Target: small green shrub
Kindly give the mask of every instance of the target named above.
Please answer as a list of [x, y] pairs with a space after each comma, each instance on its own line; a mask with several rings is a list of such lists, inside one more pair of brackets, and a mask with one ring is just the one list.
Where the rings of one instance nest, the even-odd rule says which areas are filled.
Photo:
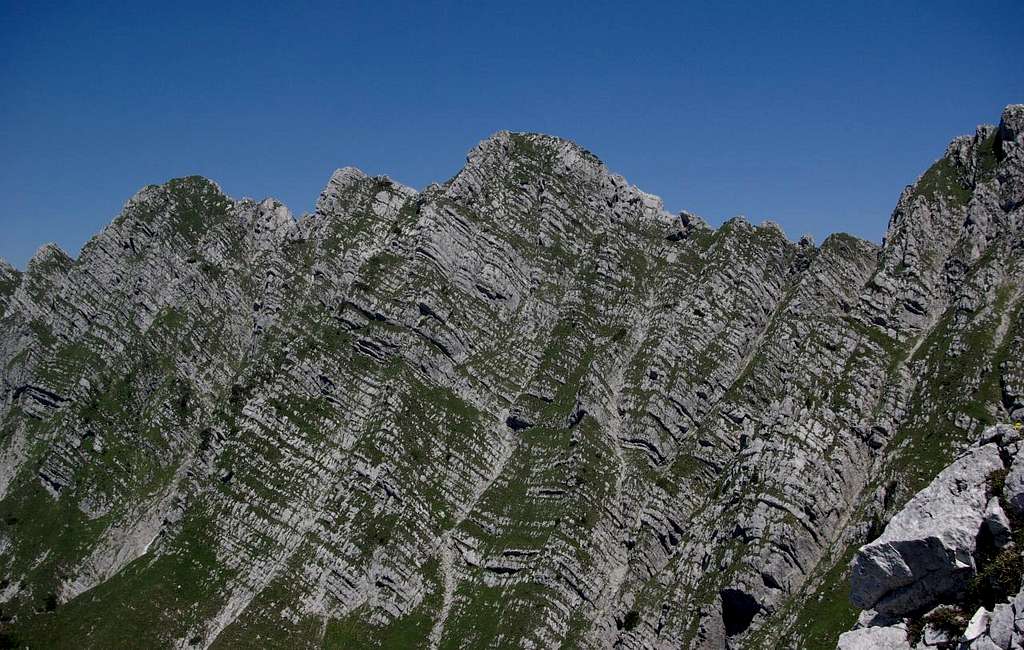
[[1024, 558], [1015, 544], [1002, 550], [992, 560], [984, 564], [971, 583], [969, 594], [970, 600], [981, 604], [991, 610], [995, 604], [1007, 600], [1019, 591], [1022, 577], [1024, 573]]
[[959, 638], [963, 633], [969, 621], [962, 611], [957, 608], [951, 607], [941, 607], [924, 617], [922, 620], [925, 625], [929, 625], [941, 631], [945, 632], [953, 638]]
[[988, 475], [987, 482], [988, 491], [990, 496], [995, 496], [1000, 495], [1003, 493], [1008, 470], [1004, 468], [995, 470]]
[[667, 476], [660, 475], [656, 478], [655, 482], [658, 487], [670, 495], [674, 494], [674, 487], [672, 482]]
[[907, 629], [908, 641], [915, 646], [919, 643], [923, 636], [925, 627], [930, 626], [944, 633], [952, 639], [958, 639], [963, 635], [969, 621], [969, 617], [961, 607], [943, 606], [926, 615], [910, 619], [907, 623]]

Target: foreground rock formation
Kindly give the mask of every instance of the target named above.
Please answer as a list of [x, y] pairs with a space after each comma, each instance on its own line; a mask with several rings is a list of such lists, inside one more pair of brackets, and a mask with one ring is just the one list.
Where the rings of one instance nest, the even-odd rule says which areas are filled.
[[[733, 219], [714, 230], [690, 213], [672, 215], [576, 145], [545, 135], [499, 133], [476, 147], [453, 180], [418, 191], [347, 167], [334, 173], [311, 214], [296, 220], [279, 202], [232, 201], [212, 182], [194, 176], [144, 188], [75, 260], [52, 245], [41, 249], [22, 272], [0, 263], [0, 613], [5, 640], [40, 647], [248, 647], [750, 647], [830, 647], [858, 621], [849, 590], [852, 558], [855, 603], [897, 616], [922, 599], [945, 596], [977, 569], [978, 542], [963, 531], [981, 526], [1005, 542], [1012, 526], [1007, 509], [976, 480], [956, 481], [955, 511], [926, 493], [903, 512], [939, 512], [953, 523], [920, 539], [912, 515], [892, 516], [966, 450], [981, 468], [1007, 460], [972, 445], [987, 425], [1024, 417], [1024, 273], [1024, 106], [1010, 106], [999, 123], [958, 139], [900, 198], [882, 247], [845, 235], [792, 242], [776, 226]], [[920, 547], [959, 561], [918, 580]], [[1024, 483], [1011, 469], [1005, 485]]]
[[889, 523], [880, 537], [859, 549], [852, 566], [851, 600], [864, 610], [855, 629], [840, 636], [838, 647], [845, 650], [903, 648], [968, 648], [1008, 650], [1024, 646], [1024, 511], [1018, 506], [1024, 499], [1024, 485], [1016, 478], [1024, 474], [1024, 444], [1021, 431], [1007, 425], [988, 429], [980, 441], [961, 455], [926, 488], [913, 497]]

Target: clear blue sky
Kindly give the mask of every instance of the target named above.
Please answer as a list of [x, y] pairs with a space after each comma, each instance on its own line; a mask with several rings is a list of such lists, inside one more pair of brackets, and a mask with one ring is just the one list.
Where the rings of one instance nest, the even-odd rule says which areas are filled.
[[453, 176], [471, 147], [498, 129], [541, 131], [574, 139], [640, 187], [663, 197], [669, 210], [689, 209], [716, 223], [736, 214], [781, 222], [789, 237], [845, 231], [878, 241], [900, 191], [941, 154], [948, 140], [983, 122], [995, 123], [1004, 104], [1024, 101], [1024, 1], [794, 2], [502, 3], [227, 3], [50, 3], [0, 1], [0, 255], [21, 267], [40, 244], [53, 240], [75, 255], [140, 186], [190, 174], [208, 175], [233, 196], [278, 197], [297, 214], [308, 211], [334, 168], [350, 164], [418, 187]]

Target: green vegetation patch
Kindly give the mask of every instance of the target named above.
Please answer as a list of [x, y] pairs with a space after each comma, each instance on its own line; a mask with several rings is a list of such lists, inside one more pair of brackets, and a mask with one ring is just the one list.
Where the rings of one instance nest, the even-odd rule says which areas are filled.
[[954, 162], [948, 158], [944, 157], [932, 165], [921, 178], [914, 188], [915, 195], [920, 196], [933, 203], [941, 198], [946, 199], [952, 206], [965, 206], [969, 201], [972, 194], [972, 188]]
[[369, 608], [365, 606], [358, 608], [342, 619], [331, 619], [326, 626], [323, 641], [323, 648], [342, 650], [354, 649], [411, 650], [428, 647], [429, 636], [441, 607], [443, 587], [439, 579], [438, 564], [436, 560], [430, 560], [420, 568], [425, 580], [425, 595], [422, 601], [409, 612], [382, 625], [375, 625], [368, 620]]
[[221, 606], [225, 598], [224, 587], [228, 576], [216, 557], [214, 529], [210, 518], [196, 507], [182, 521], [180, 531], [158, 558], [149, 553], [134, 561], [112, 578], [64, 605], [56, 606], [53, 611], [19, 619], [12, 627], [9, 634], [20, 643], [39, 648], [127, 648], [160, 646], [186, 634], [190, 628], [212, 617]]

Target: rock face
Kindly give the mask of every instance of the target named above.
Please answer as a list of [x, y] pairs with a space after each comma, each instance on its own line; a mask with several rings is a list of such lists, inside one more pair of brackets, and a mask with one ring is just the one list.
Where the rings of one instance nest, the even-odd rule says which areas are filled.
[[[961, 138], [900, 197], [882, 247], [845, 235], [789, 241], [777, 226], [733, 219], [714, 230], [693, 214], [674, 215], [573, 143], [543, 135], [500, 132], [477, 146], [455, 178], [419, 191], [347, 167], [334, 173], [311, 214], [296, 219], [277, 201], [230, 200], [214, 183], [195, 176], [143, 188], [75, 260], [51, 245], [40, 250], [22, 272], [0, 263], [0, 624], [6, 641], [41, 647], [284, 647], [759, 648], [832, 646], [858, 617], [849, 601], [850, 557], [870, 540], [873, 548], [854, 562], [857, 603], [880, 608], [876, 621], [950, 589], [990, 545], [964, 535], [967, 528], [1011, 534], [1024, 489], [1023, 469], [1008, 469], [1004, 504], [966, 466], [949, 474], [964, 459], [1005, 466], [1009, 434], [971, 447], [986, 425], [1024, 414], [1024, 212], [1024, 110], [1009, 106], [1000, 124]], [[911, 515], [895, 516], [909, 499], [930, 483], [945, 485], [954, 508], [937, 492], [911, 501]], [[919, 561], [943, 555], [935, 573]]]

